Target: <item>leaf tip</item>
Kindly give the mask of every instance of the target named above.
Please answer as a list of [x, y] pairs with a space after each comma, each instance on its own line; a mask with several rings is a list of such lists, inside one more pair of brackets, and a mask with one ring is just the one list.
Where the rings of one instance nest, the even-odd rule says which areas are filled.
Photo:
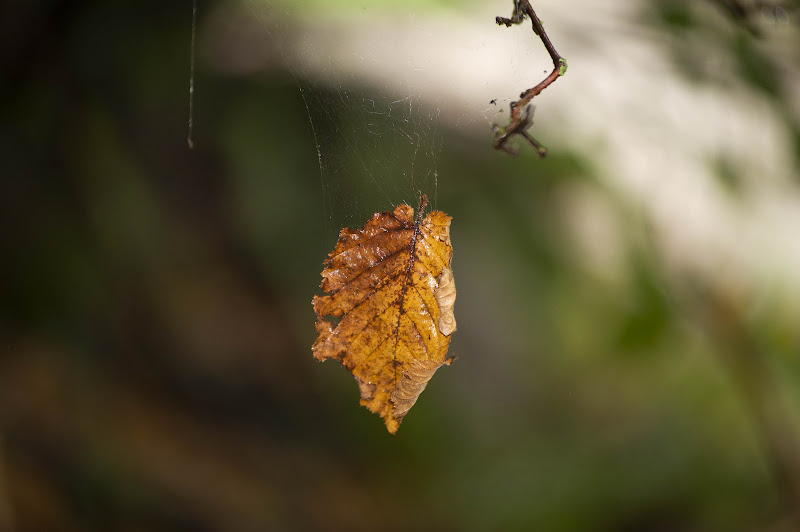
[[317, 320], [315, 325], [318, 337], [312, 346], [312, 352], [315, 359], [323, 361], [331, 356], [325, 352], [325, 345], [327, 341], [333, 334], [333, 328], [331, 322], [320, 319]]

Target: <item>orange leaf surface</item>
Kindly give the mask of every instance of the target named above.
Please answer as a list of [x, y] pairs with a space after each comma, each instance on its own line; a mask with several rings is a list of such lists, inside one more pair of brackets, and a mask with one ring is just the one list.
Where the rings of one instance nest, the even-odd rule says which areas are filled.
[[390, 433], [394, 434], [403, 418], [416, 401], [437, 369], [453, 360], [446, 358], [451, 333], [456, 329], [453, 308], [456, 292], [450, 264], [452, 253], [449, 231], [451, 218], [442, 212], [434, 211], [421, 219], [428, 198], [423, 194], [416, 218], [410, 205], [399, 205], [391, 212], [375, 213], [362, 229], [341, 231], [337, 245], [324, 263], [321, 287], [327, 295], [313, 297], [313, 306], [317, 316], [316, 327], [318, 335], [311, 351], [318, 360], [336, 359], [352, 373], [359, 385], [362, 405], [383, 418]]

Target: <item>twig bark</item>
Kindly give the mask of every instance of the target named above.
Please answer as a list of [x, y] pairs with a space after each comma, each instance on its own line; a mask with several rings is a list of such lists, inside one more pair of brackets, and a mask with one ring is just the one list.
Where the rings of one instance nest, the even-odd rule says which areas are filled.
[[509, 26], [522, 23], [526, 18], [530, 18], [533, 31], [541, 40], [553, 61], [554, 69], [544, 80], [537, 85], [521, 93], [519, 100], [510, 103], [510, 123], [504, 128], [495, 125], [496, 136], [493, 145], [495, 149], [503, 150], [513, 155], [518, 154], [515, 150], [507, 145], [508, 140], [515, 135], [520, 135], [534, 147], [540, 157], [546, 156], [548, 150], [532, 137], [528, 131], [532, 124], [532, 111], [529, 104], [533, 98], [539, 94], [559, 77], [565, 74], [567, 67], [567, 61], [559, 55], [546, 33], [540, 20], [530, 4], [529, 0], [514, 0], [514, 9], [511, 18], [496, 17], [496, 24]]

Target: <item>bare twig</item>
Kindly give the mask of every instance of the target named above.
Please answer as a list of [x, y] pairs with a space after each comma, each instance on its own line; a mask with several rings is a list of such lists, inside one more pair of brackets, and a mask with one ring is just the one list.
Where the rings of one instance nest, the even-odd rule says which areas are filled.
[[[532, 124], [532, 112], [529, 104], [531, 100], [567, 71], [567, 61], [558, 54], [546, 33], [540, 20], [533, 9], [528, 0], [514, 0], [514, 9], [511, 18], [496, 17], [497, 24], [509, 27], [513, 24], [521, 24], [527, 17], [531, 20], [533, 32], [541, 39], [553, 62], [555, 68], [542, 82], [520, 94], [520, 99], [510, 104], [510, 120], [508, 126], [504, 128], [495, 125], [496, 136], [493, 145], [495, 149], [503, 150], [513, 155], [518, 153], [506, 144], [513, 135], [520, 135], [534, 147], [541, 158], [547, 155], [547, 149], [538, 142], [527, 132]], [[521, 114], [524, 108], [525, 113]]]

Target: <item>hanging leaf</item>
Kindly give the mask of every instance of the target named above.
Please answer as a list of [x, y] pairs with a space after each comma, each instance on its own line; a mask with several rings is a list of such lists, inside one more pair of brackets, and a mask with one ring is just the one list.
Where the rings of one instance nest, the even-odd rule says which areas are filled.
[[416, 401], [437, 369], [453, 360], [446, 357], [451, 335], [456, 329], [453, 307], [456, 291], [451, 268], [452, 248], [449, 233], [451, 218], [442, 212], [434, 211], [421, 219], [428, 198], [422, 195], [415, 220], [413, 208], [402, 204], [391, 212], [375, 213], [362, 229], [341, 231], [337, 245], [324, 263], [321, 287], [327, 295], [313, 297], [313, 306], [317, 316], [316, 328], [318, 336], [311, 350], [317, 360], [336, 359], [352, 373], [359, 385], [362, 405], [383, 418], [390, 433], [394, 434], [403, 418]]

